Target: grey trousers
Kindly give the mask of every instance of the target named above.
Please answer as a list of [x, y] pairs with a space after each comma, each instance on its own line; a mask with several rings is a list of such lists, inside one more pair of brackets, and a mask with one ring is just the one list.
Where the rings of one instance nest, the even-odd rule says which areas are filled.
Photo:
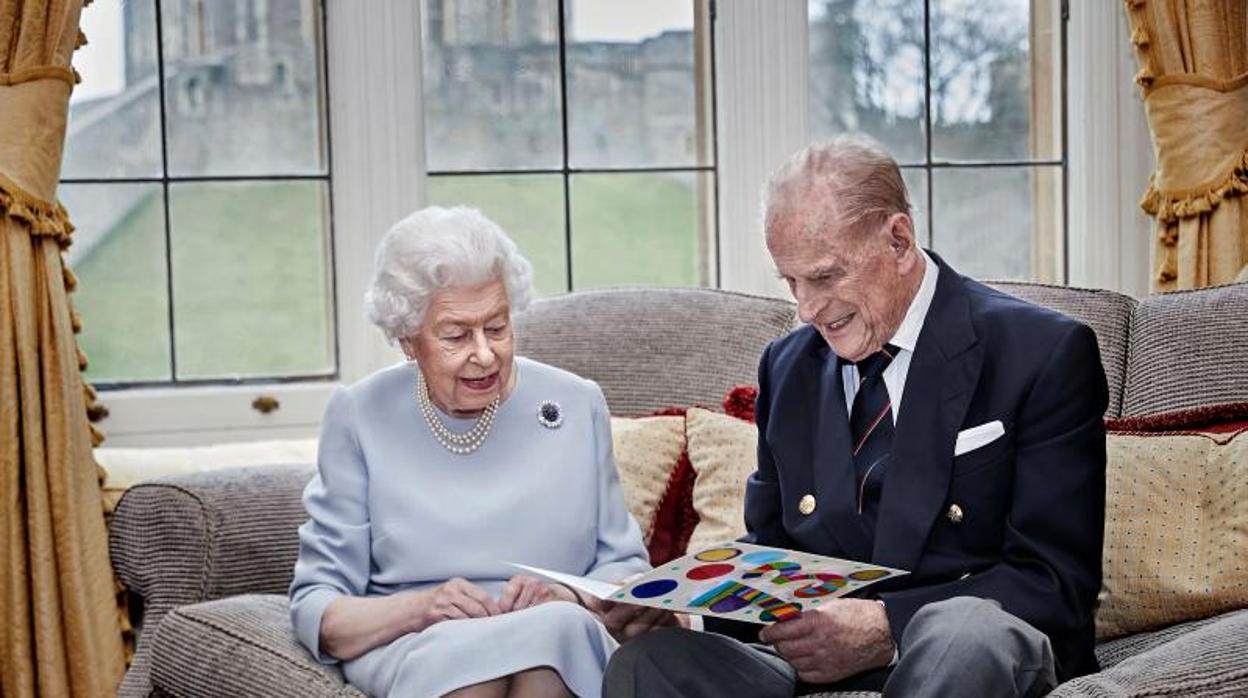
[[[884, 695], [914, 697], [937, 696], [1042, 696], [1056, 686], [1054, 659], [1047, 636], [1025, 622], [1001, 609], [997, 602], [971, 597], [959, 597], [925, 606], [913, 616], [903, 635], [898, 660], [884, 686]], [[722, 635], [671, 628], [652, 632], [622, 646], [613, 654], [604, 677], [604, 695], [608, 698], [722, 698], [727, 696], [788, 698], [802, 692], [845, 690], [836, 686], [809, 686], [801, 683], [794, 668], [767, 646], [746, 644]]]

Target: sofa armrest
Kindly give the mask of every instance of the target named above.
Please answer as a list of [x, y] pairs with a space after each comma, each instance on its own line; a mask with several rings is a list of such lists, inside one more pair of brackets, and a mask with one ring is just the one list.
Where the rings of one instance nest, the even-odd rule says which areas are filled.
[[245, 595], [182, 607], [171, 611], [154, 631], [152, 681], [158, 694], [231, 697], [248, 695], [299, 698], [317, 696], [360, 697], [362, 693], [344, 682], [340, 667], [321, 665], [296, 641], [290, 619], [288, 599], [283, 595]]
[[140, 598], [143, 612], [134, 663], [122, 687], [125, 695], [146, 695], [151, 640], [143, 630], [156, 628], [167, 612], [179, 606], [245, 593], [285, 594], [290, 583], [298, 550], [297, 528], [307, 517], [301, 501], [302, 490], [316, 469], [309, 464], [224, 469], [158, 479], [137, 484], [125, 493], [113, 514], [109, 530], [110, 556], [117, 576], [128, 591]]

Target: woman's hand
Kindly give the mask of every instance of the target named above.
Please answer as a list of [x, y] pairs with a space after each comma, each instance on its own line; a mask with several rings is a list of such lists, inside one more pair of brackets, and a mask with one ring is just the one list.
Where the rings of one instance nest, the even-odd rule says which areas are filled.
[[443, 621], [485, 617], [497, 615], [503, 612], [498, 603], [483, 589], [462, 578], [453, 578], [434, 588], [421, 592], [416, 613], [417, 626], [414, 630], [421, 630]]
[[512, 576], [500, 594], [498, 605], [502, 612], [506, 613], [520, 610], [555, 600], [576, 600], [567, 598], [553, 587], [531, 576], [523, 575]]

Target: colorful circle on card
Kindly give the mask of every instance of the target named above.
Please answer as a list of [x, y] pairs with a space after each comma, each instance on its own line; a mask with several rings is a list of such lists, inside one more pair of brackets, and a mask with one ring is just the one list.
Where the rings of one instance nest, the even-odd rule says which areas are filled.
[[775, 572], [787, 572], [800, 570], [801, 566], [799, 563], [788, 560], [780, 560], [763, 564], [748, 570], [743, 576], [744, 579], [750, 579], [760, 577]]
[[890, 572], [880, 569], [864, 569], [849, 574], [848, 576], [851, 580], [858, 581], [874, 581], [889, 576]]
[[763, 564], [773, 562], [785, 558], [785, 553], [780, 551], [762, 550], [746, 553], [741, 559], [741, 562], [749, 564]]
[[695, 559], [705, 562], [720, 562], [734, 558], [742, 554], [741, 549], [725, 547], [726, 548], [717, 548], [704, 551], [695, 555]]
[[698, 581], [716, 578], [732, 572], [737, 568], [733, 564], [719, 563], [712, 563], [691, 568], [686, 574], [687, 579]]
[[678, 587], [678, 582], [670, 579], [659, 579], [644, 583], [632, 589], [631, 593], [635, 598], [647, 599], [662, 596], [669, 593]]

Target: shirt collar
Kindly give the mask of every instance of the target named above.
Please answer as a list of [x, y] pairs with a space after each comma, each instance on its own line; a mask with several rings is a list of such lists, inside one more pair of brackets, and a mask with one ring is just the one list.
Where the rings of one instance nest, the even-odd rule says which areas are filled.
[[889, 343], [903, 350], [913, 352], [925, 319], [935, 294], [939, 269], [933, 260], [923, 249], [916, 246], [924, 261], [924, 271], [921, 283], [915, 296], [912, 300], [900, 325]]

